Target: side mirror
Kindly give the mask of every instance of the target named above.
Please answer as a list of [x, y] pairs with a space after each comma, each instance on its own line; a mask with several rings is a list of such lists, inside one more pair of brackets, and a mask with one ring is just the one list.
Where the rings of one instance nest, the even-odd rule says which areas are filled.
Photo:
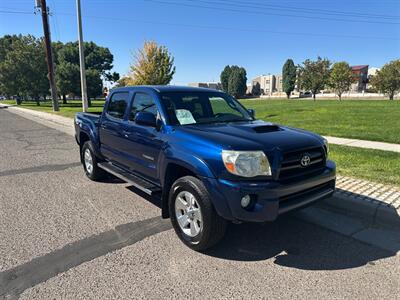
[[149, 112], [138, 112], [135, 116], [135, 123], [139, 125], [154, 127], [157, 127], [157, 123], [156, 118], [154, 114]]
[[249, 109], [247, 110], [248, 112], [251, 116], [251, 117], [255, 118], [255, 110], [253, 109]]

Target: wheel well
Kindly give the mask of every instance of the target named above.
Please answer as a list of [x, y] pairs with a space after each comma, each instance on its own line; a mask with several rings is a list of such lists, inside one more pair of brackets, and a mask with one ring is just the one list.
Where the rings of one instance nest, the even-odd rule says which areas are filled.
[[89, 137], [86, 133], [82, 132], [81, 132], [79, 136], [79, 143], [81, 147], [82, 147], [85, 142], [91, 139]]
[[180, 165], [173, 163], [169, 163], [166, 169], [166, 171], [164, 177], [165, 178], [163, 187], [162, 202], [162, 217], [165, 218], [169, 218], [169, 211], [168, 204], [169, 192], [171, 187], [176, 180], [182, 177], [186, 176], [190, 176], [197, 177], [195, 173], [188, 169]]
[[[81, 153], [82, 153], [82, 149], [83, 146], [86, 141], [90, 140], [89, 136], [85, 133], [84, 132], [80, 132], [79, 139], [80, 154]], [[83, 159], [82, 157], [82, 154], [79, 156], [81, 157], [81, 163]]]

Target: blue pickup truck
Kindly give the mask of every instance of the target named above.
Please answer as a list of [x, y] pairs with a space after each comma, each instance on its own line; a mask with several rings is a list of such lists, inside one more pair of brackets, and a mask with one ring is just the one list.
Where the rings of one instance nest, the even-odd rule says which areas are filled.
[[108, 97], [101, 115], [86, 113], [77, 113], [75, 117], [76, 140], [79, 146], [81, 159], [86, 175], [93, 180], [99, 180], [108, 172], [148, 194], [159, 197], [162, 207], [162, 216], [170, 219], [179, 238], [190, 248], [200, 251], [215, 245], [224, 235], [228, 222], [263, 222], [275, 220], [279, 215], [308, 205], [332, 195], [335, 189], [336, 169], [334, 162], [328, 160], [329, 149], [327, 141], [319, 135], [306, 131], [257, 120], [253, 110], [247, 109], [231, 96], [216, 90], [201, 88], [166, 86], [138, 86], [113, 89]]

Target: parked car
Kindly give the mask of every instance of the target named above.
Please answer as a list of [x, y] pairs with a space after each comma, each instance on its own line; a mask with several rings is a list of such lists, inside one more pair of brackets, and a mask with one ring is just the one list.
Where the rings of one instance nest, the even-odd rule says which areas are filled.
[[300, 93], [300, 97], [305, 97], [303, 98], [308, 97], [312, 97], [312, 93], [313, 92], [308, 91]]
[[275, 220], [279, 215], [308, 205], [333, 195], [335, 187], [335, 165], [328, 157], [328, 142], [317, 134], [258, 120], [254, 116], [254, 111], [246, 108], [231, 96], [216, 90], [201, 88], [166, 86], [139, 86], [113, 89], [107, 98], [103, 112], [99, 115], [78, 112], [75, 117], [76, 140], [78, 144], [85, 173], [91, 180], [99, 180], [107, 173], [111, 173], [150, 195], [159, 195], [162, 205], [162, 216], [170, 219], [179, 238], [192, 249], [203, 250], [213, 246], [223, 237], [228, 222], [263, 222]]

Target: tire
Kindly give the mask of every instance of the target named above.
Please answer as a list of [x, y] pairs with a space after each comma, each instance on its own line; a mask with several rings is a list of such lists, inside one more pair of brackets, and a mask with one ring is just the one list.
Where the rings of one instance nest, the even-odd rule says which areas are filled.
[[[185, 176], [175, 181], [170, 190], [169, 197], [169, 209], [171, 221], [175, 231], [179, 238], [190, 248], [196, 251], [203, 251], [213, 246], [223, 238], [227, 227], [227, 221], [219, 216], [216, 212], [212, 204], [208, 193], [203, 183], [197, 178], [190, 176]], [[194, 196], [194, 202], [192, 199], [190, 195]], [[182, 224], [187, 224], [186, 226]]]
[[[98, 159], [95, 154], [94, 147], [91, 141], [87, 141], [83, 144], [81, 152], [81, 159], [86, 176], [90, 179], [94, 181], [98, 181], [104, 178], [106, 173], [105, 172], [105, 171], [98, 167]], [[89, 163], [89, 162], [91, 159], [91, 167]]]

